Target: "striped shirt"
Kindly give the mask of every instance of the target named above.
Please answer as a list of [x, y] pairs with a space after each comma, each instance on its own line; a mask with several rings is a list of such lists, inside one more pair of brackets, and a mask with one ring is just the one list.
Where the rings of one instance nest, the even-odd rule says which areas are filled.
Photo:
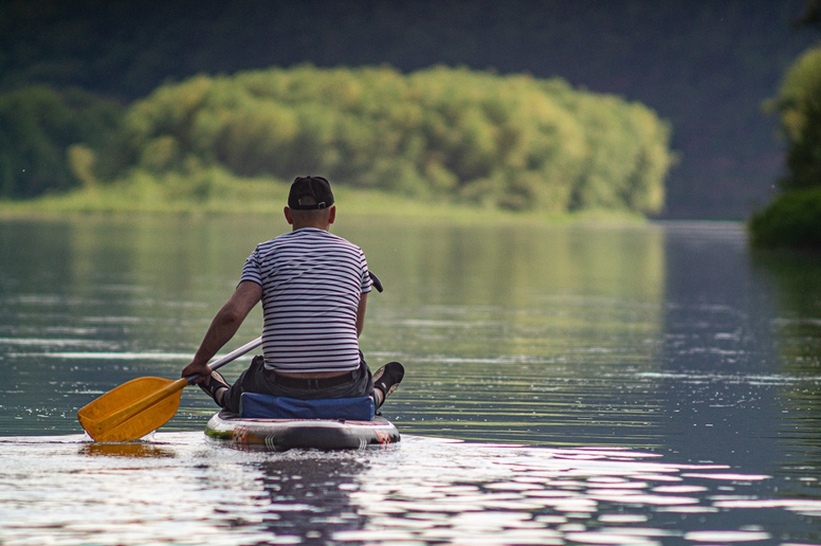
[[262, 302], [264, 319], [263, 336], [263, 351], [266, 368], [287, 373], [314, 372], [341, 372], [355, 370], [360, 364], [360, 355], [356, 327], [357, 311], [362, 294], [371, 291], [372, 285], [363, 251], [357, 246], [338, 236], [317, 228], [302, 228], [279, 236], [258, 246], [246, 261], [240, 281], [253, 281], [262, 286]]

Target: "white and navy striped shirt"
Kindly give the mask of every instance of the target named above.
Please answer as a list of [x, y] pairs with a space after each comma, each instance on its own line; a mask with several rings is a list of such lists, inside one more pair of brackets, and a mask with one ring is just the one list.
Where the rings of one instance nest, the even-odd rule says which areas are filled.
[[356, 327], [357, 311], [362, 293], [371, 292], [372, 285], [363, 251], [357, 246], [338, 236], [317, 228], [304, 228], [286, 233], [259, 245], [246, 261], [240, 281], [252, 281], [261, 285], [263, 290], [262, 302], [264, 315], [263, 350], [266, 368], [287, 373], [353, 371], [359, 366], [360, 358]]

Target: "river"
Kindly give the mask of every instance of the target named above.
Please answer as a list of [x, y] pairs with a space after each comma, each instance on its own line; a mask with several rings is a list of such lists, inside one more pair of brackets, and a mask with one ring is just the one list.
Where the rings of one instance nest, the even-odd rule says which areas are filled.
[[[74, 417], [78, 408], [126, 380], [147, 375], [175, 378], [195, 350], [214, 313], [234, 289], [243, 261], [256, 244], [287, 229], [283, 219], [254, 216], [76, 216], [65, 219], [0, 219], [0, 459], [0, 544], [381, 544], [821, 544], [821, 388], [821, 260], [811, 253], [751, 251], [739, 223], [686, 223], [541, 225], [516, 222], [486, 226], [433, 221], [345, 218], [343, 212], [332, 230], [362, 246], [386, 290], [370, 296], [362, 348], [372, 368], [393, 359], [405, 363], [406, 378], [382, 411], [401, 430], [402, 442], [390, 448], [344, 453], [249, 453], [207, 443], [201, 430], [215, 406], [199, 389], [187, 388], [175, 418], [141, 443], [111, 446], [91, 443]], [[261, 313], [256, 309], [226, 351], [260, 335]], [[231, 380], [247, 362], [245, 357], [222, 369]]]

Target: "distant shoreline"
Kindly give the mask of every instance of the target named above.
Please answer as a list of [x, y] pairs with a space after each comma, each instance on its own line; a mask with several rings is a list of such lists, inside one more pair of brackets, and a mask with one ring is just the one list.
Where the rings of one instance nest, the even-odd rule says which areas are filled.
[[[47, 218], [82, 215], [211, 215], [226, 216], [242, 214], [265, 215], [280, 215], [287, 199], [287, 187], [280, 183], [255, 181], [245, 183], [234, 195], [216, 196], [203, 201], [182, 198], [172, 199], [161, 197], [150, 191], [141, 192], [132, 188], [104, 187], [84, 188], [62, 195], [52, 195], [30, 200], [0, 200], [0, 219], [21, 218]], [[517, 212], [448, 202], [413, 199], [377, 191], [339, 187], [334, 188], [340, 217], [391, 217], [423, 221], [446, 221], [450, 223], [488, 222], [493, 223], [566, 223], [583, 222], [624, 223], [643, 223], [648, 220], [643, 216], [629, 211], [605, 210], [589, 210], [567, 213], [548, 213], [544, 211]]]

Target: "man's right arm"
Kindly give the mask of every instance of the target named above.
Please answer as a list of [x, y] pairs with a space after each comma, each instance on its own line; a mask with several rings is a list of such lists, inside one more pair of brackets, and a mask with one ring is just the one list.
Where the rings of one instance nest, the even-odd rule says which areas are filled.
[[191, 363], [182, 370], [182, 377], [197, 375], [201, 377], [194, 382], [198, 383], [209, 374], [208, 361], [231, 339], [251, 310], [260, 300], [262, 296], [262, 287], [254, 281], [241, 281], [231, 297], [216, 314], [202, 342]]

